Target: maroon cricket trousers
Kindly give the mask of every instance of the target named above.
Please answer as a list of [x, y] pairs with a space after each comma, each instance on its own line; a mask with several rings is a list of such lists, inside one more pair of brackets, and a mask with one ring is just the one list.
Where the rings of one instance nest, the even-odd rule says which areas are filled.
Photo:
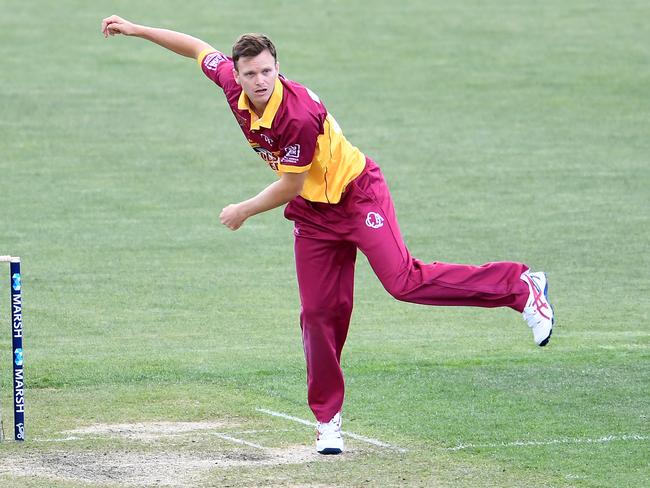
[[429, 305], [487, 307], [509, 307], [522, 312], [529, 294], [528, 286], [519, 278], [528, 268], [524, 263], [498, 262], [475, 266], [435, 262], [427, 264], [411, 256], [402, 239], [389, 191], [379, 167], [368, 158], [364, 171], [350, 183], [339, 204], [314, 203], [298, 197], [290, 202], [285, 209], [285, 217], [295, 222], [295, 256], [301, 304], [300, 321], [307, 367], [308, 402], [318, 422], [327, 422], [343, 407], [344, 381], [340, 365], [341, 352], [346, 339], [353, 306], [353, 284], [357, 248], [366, 256], [373, 270], [387, 291], [398, 300]]

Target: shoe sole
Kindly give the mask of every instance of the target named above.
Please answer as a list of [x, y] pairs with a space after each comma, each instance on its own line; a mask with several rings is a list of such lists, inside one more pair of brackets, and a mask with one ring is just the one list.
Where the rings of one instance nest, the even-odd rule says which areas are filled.
[[341, 454], [343, 451], [341, 449], [335, 448], [326, 448], [320, 451], [316, 451], [320, 454], [325, 455], [334, 455]]
[[553, 306], [548, 299], [548, 282], [546, 273], [544, 273], [545, 283], [544, 296], [552, 311], [551, 326], [548, 337], [544, 339], [544, 340], [540, 342], [539, 347], [545, 347], [549, 342], [552, 334], [553, 328], [555, 321], [555, 314]]

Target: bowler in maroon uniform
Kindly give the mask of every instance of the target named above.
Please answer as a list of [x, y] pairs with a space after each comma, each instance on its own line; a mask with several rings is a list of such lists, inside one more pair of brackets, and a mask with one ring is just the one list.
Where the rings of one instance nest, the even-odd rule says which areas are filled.
[[102, 20], [102, 31], [106, 37], [119, 34], [144, 38], [181, 55], [196, 59], [205, 75], [223, 90], [231, 110], [249, 145], [278, 176], [276, 181], [248, 200], [225, 206], [220, 215], [220, 222], [235, 231], [251, 216], [285, 204], [285, 218], [294, 222], [296, 268], [301, 302], [300, 320], [307, 368], [308, 402], [317, 420], [317, 451], [324, 454], [340, 454], [344, 449], [341, 427], [341, 414], [344, 396], [344, 382], [340, 361], [353, 307], [353, 282], [357, 249], [363, 253], [387, 291], [398, 300], [429, 305], [489, 307], [508, 307], [522, 314], [532, 330], [535, 343], [543, 347], [549, 342], [554, 322], [553, 310], [547, 298], [548, 288], [545, 272], [531, 272], [525, 264], [513, 262], [495, 262], [477, 266], [439, 262], [425, 263], [411, 256], [402, 239], [390, 194], [379, 167], [345, 138], [337, 122], [317, 95], [307, 88], [280, 75], [275, 46], [265, 35], [245, 34], [235, 42], [230, 56], [191, 36], [177, 32], [134, 24], [115, 15]]

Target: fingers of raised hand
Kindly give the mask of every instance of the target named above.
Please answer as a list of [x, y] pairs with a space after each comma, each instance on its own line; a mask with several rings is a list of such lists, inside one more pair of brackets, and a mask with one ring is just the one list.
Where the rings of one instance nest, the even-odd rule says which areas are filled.
[[101, 32], [103, 33], [104, 37], [108, 37], [108, 35], [113, 35], [121, 33], [119, 26], [120, 23], [123, 22], [123, 19], [116, 15], [112, 15], [102, 20]]

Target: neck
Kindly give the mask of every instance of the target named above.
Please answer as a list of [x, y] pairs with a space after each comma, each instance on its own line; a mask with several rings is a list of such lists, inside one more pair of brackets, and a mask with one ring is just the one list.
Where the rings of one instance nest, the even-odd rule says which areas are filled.
[[251, 103], [253, 110], [258, 117], [261, 118], [267, 105], [267, 103], [266, 103], [262, 105], [257, 105], [251, 102]]

